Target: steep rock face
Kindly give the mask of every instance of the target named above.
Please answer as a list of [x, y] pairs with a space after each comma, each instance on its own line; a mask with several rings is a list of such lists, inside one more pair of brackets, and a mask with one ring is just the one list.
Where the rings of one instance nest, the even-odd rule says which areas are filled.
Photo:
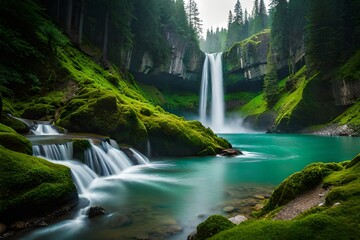
[[358, 81], [348, 81], [344, 79], [343, 79], [339, 81], [334, 81], [332, 85], [333, 91], [333, 95], [335, 99], [335, 102], [336, 106], [344, 106], [354, 104], [360, 95], [360, 85]]
[[146, 83], [150, 83], [158, 87], [163, 87], [176, 88], [182, 90], [198, 91], [200, 83], [202, 67], [205, 55], [194, 43], [188, 42], [178, 35], [172, 32], [167, 32], [166, 37], [169, 48], [168, 57], [166, 61], [159, 65], [156, 65], [156, 62], [149, 53], [145, 51], [140, 53], [138, 51], [136, 58], [140, 58], [142, 60], [136, 62], [135, 56], [132, 56], [130, 70], [138, 81]]
[[264, 31], [250, 38], [235, 44], [224, 54], [224, 70], [226, 78], [225, 84], [227, 89], [240, 88], [246, 90], [256, 90], [261, 86], [261, 82], [266, 72], [267, 56], [268, 48], [270, 40], [270, 31]]
[[[243, 41], [234, 44], [224, 55], [224, 71], [226, 79], [225, 86], [228, 91], [233, 91], [239, 89], [243, 91], [261, 91], [263, 79], [266, 73], [267, 58], [267, 54], [270, 43], [270, 37], [271, 31], [267, 29]], [[273, 53], [275, 57], [279, 80], [285, 77], [289, 74], [289, 70], [295, 74], [305, 63], [305, 53], [304, 40], [300, 38], [294, 45], [294, 47], [289, 50], [292, 57], [289, 59], [281, 59], [276, 52]]]

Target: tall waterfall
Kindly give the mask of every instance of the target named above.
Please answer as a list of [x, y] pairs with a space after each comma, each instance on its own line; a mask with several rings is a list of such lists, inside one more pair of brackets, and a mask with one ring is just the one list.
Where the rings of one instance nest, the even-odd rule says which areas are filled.
[[[222, 59], [222, 53], [216, 53], [212, 54], [206, 54], [202, 74], [201, 88], [200, 95], [200, 104], [199, 108], [200, 120], [204, 125], [209, 126], [216, 132], [221, 132], [224, 127], [225, 118], [224, 95], [223, 82]], [[209, 120], [207, 117], [208, 85], [209, 81], [209, 77], [211, 77], [211, 117]]]

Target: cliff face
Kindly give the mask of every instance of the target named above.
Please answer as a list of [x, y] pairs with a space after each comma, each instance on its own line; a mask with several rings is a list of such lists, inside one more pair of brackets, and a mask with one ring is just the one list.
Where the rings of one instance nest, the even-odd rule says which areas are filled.
[[[168, 57], [166, 61], [159, 65], [156, 65], [154, 60], [150, 54], [145, 51], [139, 53], [138, 51], [136, 57], [132, 53], [130, 70], [138, 81], [146, 83], [150, 83], [158, 87], [163, 87], [176, 88], [182, 90], [198, 91], [200, 83], [203, 62], [206, 55], [200, 50], [198, 46], [191, 42], [188, 42], [178, 35], [172, 32], [166, 32], [166, 37], [169, 48]], [[141, 59], [141, 61], [136, 62], [136, 58]]]
[[224, 70], [226, 79], [225, 84], [227, 89], [231, 89], [238, 88], [245, 90], [258, 90], [258, 88], [261, 88], [262, 80], [266, 73], [267, 55], [270, 38], [270, 31], [266, 30], [246, 40], [237, 43], [230, 48], [224, 55]]
[[335, 101], [336, 106], [345, 106], [354, 104], [360, 95], [360, 85], [358, 81], [351, 81], [343, 79], [342, 80], [334, 81], [332, 85], [333, 94]]
[[[266, 73], [267, 58], [267, 54], [270, 43], [270, 30], [267, 29], [243, 41], [234, 44], [224, 55], [224, 70], [226, 79], [225, 84], [228, 91], [234, 90], [251, 91], [262, 91], [262, 83]], [[303, 39], [299, 39], [291, 50], [290, 50], [292, 58], [290, 59], [280, 59], [276, 58], [276, 67], [277, 65], [279, 79], [286, 77], [289, 73], [289, 60], [291, 61], [291, 65], [293, 65], [294, 73], [301, 68], [304, 64], [305, 51]]]

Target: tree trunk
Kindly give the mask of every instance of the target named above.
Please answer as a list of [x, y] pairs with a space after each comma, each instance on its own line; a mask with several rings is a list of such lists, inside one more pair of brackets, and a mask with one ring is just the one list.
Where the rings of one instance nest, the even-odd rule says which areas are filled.
[[80, 48], [81, 46], [82, 41], [83, 29], [83, 23], [84, 13], [81, 7], [80, 9], [80, 16], [79, 29], [78, 44]]
[[72, 14], [73, 0], [68, 0], [67, 16], [66, 27], [66, 32], [69, 36], [71, 32], [72, 20]]
[[57, 6], [56, 17], [57, 23], [60, 23], [60, 0], [57, 0]]
[[107, 11], [105, 17], [104, 35], [103, 42], [103, 54], [102, 59], [104, 63], [107, 63], [108, 57], [107, 52], [108, 54], [108, 27], [109, 15], [109, 11]]

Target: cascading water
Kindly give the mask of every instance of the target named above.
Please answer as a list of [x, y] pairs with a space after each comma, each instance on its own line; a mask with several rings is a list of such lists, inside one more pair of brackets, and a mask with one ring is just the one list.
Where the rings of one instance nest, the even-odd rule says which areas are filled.
[[36, 129], [35, 130], [31, 130], [32, 133], [36, 135], [58, 135], [59, 133], [52, 125], [48, 124], [39, 124], [35, 125]]
[[[200, 100], [199, 112], [200, 116], [200, 120], [204, 125], [208, 125], [216, 132], [221, 132], [224, 127], [225, 118], [224, 97], [223, 83], [222, 60], [222, 53], [217, 53], [213, 54], [206, 54], [203, 68], [201, 85]], [[211, 118], [209, 122], [207, 120], [207, 111], [208, 91], [208, 87], [209, 77], [211, 77], [211, 96]], [[210, 76], [209, 73], [209, 64], [210, 66]]]
[[207, 102], [208, 88], [208, 84], [209, 64], [209, 54], [206, 54], [204, 63], [203, 67], [201, 85], [200, 96], [199, 113], [200, 117], [200, 121], [204, 124], [206, 124], [207, 118], [206, 119]]
[[133, 149], [129, 148], [137, 162], [137, 164], [133, 163], [124, 152], [114, 147], [107, 142], [103, 141], [100, 146], [95, 145], [94, 143], [90, 141], [90, 148], [86, 149], [84, 153], [85, 158], [84, 160], [85, 164], [78, 161], [73, 160], [73, 143], [71, 142], [60, 144], [51, 144], [37, 145], [33, 146], [33, 153], [35, 156], [42, 157], [54, 163], [61, 164], [67, 166], [72, 170], [73, 180], [80, 194], [84, 194], [87, 188], [94, 179], [98, 178], [98, 176], [108, 176], [118, 174], [124, 170], [134, 165], [148, 164], [149, 164], [149, 160], [140, 153]]

